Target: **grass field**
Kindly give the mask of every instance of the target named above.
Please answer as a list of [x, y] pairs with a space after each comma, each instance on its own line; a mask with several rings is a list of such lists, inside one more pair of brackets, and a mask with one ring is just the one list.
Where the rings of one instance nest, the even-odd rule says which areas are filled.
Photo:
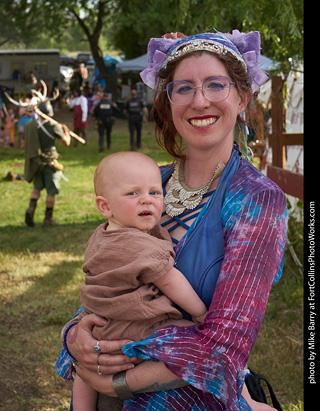
[[[95, 209], [92, 179], [97, 164], [108, 152], [98, 153], [97, 130], [89, 126], [89, 145], [66, 148], [57, 143], [58, 150], [62, 155], [61, 161], [65, 167], [64, 175], [69, 181], [62, 181], [61, 193], [57, 196], [54, 218], [59, 224], [48, 228], [42, 228], [45, 206], [45, 194], [38, 202], [35, 218], [35, 228], [25, 226], [24, 217], [32, 187], [26, 181], [8, 181], [4, 178], [10, 170], [15, 174], [23, 174], [23, 149], [9, 148], [0, 148], [0, 193], [1, 197], [0, 222], [0, 411], [68, 410], [71, 385], [56, 375], [54, 364], [60, 352], [60, 331], [65, 322], [74, 314], [80, 305], [78, 286], [84, 279], [82, 267], [86, 242], [98, 224], [104, 220]], [[301, 274], [287, 250], [283, 278], [272, 290], [266, 315], [256, 344], [250, 358], [250, 366], [258, 372], [266, 375], [272, 383], [278, 398], [286, 411], [302, 411], [303, 323], [302, 301], [303, 294]], [[154, 140], [152, 123], [143, 126], [142, 151], [152, 157], [161, 165], [171, 160], [169, 156], [158, 148]], [[129, 139], [126, 120], [117, 120], [113, 131], [111, 152], [129, 149]], [[290, 226], [290, 235], [295, 241], [293, 245], [300, 259], [302, 259], [302, 226], [292, 218]], [[71, 126], [72, 118], [69, 111], [64, 110], [57, 113], [55, 117]]]

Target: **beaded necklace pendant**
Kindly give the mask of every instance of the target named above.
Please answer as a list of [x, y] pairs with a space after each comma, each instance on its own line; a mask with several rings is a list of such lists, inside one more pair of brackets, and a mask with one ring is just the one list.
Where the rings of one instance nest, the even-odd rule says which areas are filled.
[[169, 180], [169, 189], [164, 199], [164, 202], [166, 206], [166, 213], [172, 217], [182, 214], [186, 209], [191, 210], [197, 207], [200, 203], [204, 194], [206, 194], [213, 180], [220, 177], [225, 167], [224, 163], [220, 162], [216, 168], [208, 183], [200, 187], [196, 188], [189, 187], [184, 180], [184, 162], [178, 160], [173, 173]]

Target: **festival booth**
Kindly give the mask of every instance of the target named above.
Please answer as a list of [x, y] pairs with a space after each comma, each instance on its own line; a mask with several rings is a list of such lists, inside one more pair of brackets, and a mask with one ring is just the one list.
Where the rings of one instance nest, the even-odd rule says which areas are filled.
[[[304, 129], [304, 80], [303, 65], [301, 65], [297, 71], [291, 71], [286, 80], [285, 121], [285, 133], [303, 133]], [[298, 173], [303, 173], [303, 146], [299, 145], [287, 145], [285, 152], [285, 168]], [[258, 99], [266, 110], [270, 110], [271, 106], [272, 86], [272, 82], [271, 79], [262, 86]], [[271, 135], [272, 129], [272, 120], [271, 116], [267, 124], [268, 128], [267, 133]], [[272, 162], [271, 151], [268, 149], [268, 155], [267, 162]], [[283, 75], [279, 77], [283, 79]]]
[[139, 72], [145, 69], [148, 65], [147, 58], [147, 54], [145, 54], [141, 56], [133, 59], [124, 61], [118, 64], [117, 63], [117, 68], [122, 72], [127, 72], [131, 71], [135, 72]]
[[[105, 81], [102, 76], [97, 67], [94, 60], [92, 59], [87, 62], [88, 71], [89, 71], [90, 82], [93, 86], [96, 84], [102, 84], [104, 88], [105, 87], [107, 86]], [[108, 74], [111, 74], [115, 72], [117, 64], [122, 62], [122, 60], [110, 55], [106, 55], [104, 56], [103, 57], [104, 63], [107, 68]]]
[[128, 60], [122, 62], [117, 65], [117, 69], [120, 75], [126, 84], [122, 84], [121, 91], [121, 99], [124, 100], [130, 98], [130, 94], [133, 83], [137, 90], [139, 98], [145, 101], [148, 105], [152, 105], [153, 97], [153, 90], [144, 85], [140, 78], [139, 73], [145, 69], [148, 65], [147, 54], [145, 54], [136, 58]]
[[296, 209], [295, 205], [299, 200], [303, 201], [304, 195], [303, 175], [304, 167], [304, 68], [302, 63], [286, 77], [281, 73], [270, 78], [261, 88], [258, 98], [258, 102], [261, 106], [264, 113], [264, 119], [266, 123], [266, 127], [264, 131], [265, 139], [265, 145], [263, 154], [261, 160], [261, 171], [278, 184], [288, 197], [293, 209]]
[[4, 86], [8, 89], [14, 89], [13, 96], [16, 99], [23, 98], [30, 93], [32, 89], [36, 88], [38, 80], [40, 79], [44, 80], [48, 87], [52, 88], [52, 86], [55, 82], [59, 82], [60, 77], [59, 62], [60, 51], [57, 49], [30, 49], [26, 50], [0, 50], [0, 84]]

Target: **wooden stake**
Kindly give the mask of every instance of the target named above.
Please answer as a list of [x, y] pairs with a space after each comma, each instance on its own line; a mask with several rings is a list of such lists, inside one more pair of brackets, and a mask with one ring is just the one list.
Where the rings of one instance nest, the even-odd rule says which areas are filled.
[[[57, 121], [52, 118], [53, 117], [48, 116], [42, 112], [36, 107], [34, 107], [34, 111], [40, 116], [46, 119], [50, 122], [54, 124], [57, 124], [62, 125]], [[70, 136], [71, 136], [82, 143], [83, 144], [87, 143], [86, 142], [85, 140], [70, 130]]]

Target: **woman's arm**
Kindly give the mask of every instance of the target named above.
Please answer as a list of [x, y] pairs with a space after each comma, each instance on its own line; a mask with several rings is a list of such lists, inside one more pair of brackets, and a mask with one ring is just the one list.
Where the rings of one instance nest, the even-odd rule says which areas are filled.
[[56, 363], [56, 369], [58, 374], [63, 378], [72, 382], [73, 378], [72, 374], [75, 364], [79, 364], [82, 369], [93, 375], [97, 373], [98, 358], [99, 358], [100, 370], [103, 374], [107, 374], [111, 375], [118, 372], [132, 368], [134, 363], [142, 361], [135, 358], [129, 358], [120, 351], [126, 343], [131, 342], [127, 340], [109, 341], [100, 341], [100, 346], [101, 350], [97, 353], [94, 349], [98, 341], [92, 337], [92, 330], [94, 326], [101, 326], [105, 324], [105, 320], [101, 317], [94, 314], [86, 315], [77, 323], [77, 313], [73, 320], [68, 323], [64, 328], [61, 336], [63, 347], [59, 357]]
[[[132, 342], [127, 340], [111, 341], [100, 341], [99, 345], [101, 349], [98, 353], [94, 350], [97, 340], [92, 337], [92, 329], [94, 325], [100, 326], [106, 323], [104, 319], [94, 314], [84, 316], [77, 324], [71, 327], [65, 338], [68, 350], [76, 361], [73, 365], [79, 377], [90, 386], [99, 392], [109, 396], [115, 397], [117, 396], [113, 388], [112, 378], [114, 374], [127, 369], [126, 378], [127, 384], [131, 392], [135, 395], [142, 393], [174, 389], [188, 385], [185, 381], [181, 379], [174, 374], [161, 362], [152, 362], [146, 361], [134, 366], [142, 360], [135, 358], [130, 358], [123, 354], [121, 350], [126, 344]], [[98, 360], [102, 375], [98, 375], [97, 370]]]
[[[133, 395], [138, 395], [142, 393], [152, 392], [175, 389], [188, 385], [189, 384], [179, 378], [169, 370], [165, 366], [162, 362], [152, 362], [146, 361], [130, 369], [126, 373], [126, 382], [129, 389]], [[80, 366], [76, 366], [76, 371], [82, 380], [97, 391], [108, 396], [115, 397], [117, 396], [114, 390], [112, 381], [113, 375], [99, 375], [95, 372], [91, 372], [87, 369]]]

